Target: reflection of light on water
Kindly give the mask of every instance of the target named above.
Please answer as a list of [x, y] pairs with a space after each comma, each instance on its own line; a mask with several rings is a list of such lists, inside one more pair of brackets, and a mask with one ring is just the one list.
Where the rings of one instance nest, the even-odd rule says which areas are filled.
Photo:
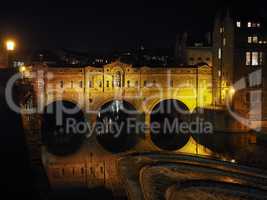
[[220, 160], [226, 162], [236, 163], [236, 160], [234, 159], [230, 159], [223, 156], [219, 156]]
[[236, 163], [236, 162], [233, 158], [231, 161], [232, 163]]

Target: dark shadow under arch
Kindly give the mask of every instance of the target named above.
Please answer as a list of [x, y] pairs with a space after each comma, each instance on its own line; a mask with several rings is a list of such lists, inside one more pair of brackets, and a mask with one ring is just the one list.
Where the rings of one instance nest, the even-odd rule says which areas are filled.
[[171, 151], [177, 150], [181, 148], [188, 142], [190, 137], [190, 133], [180, 131], [180, 126], [182, 122], [187, 122], [189, 114], [190, 113], [188, 108], [183, 102], [173, 99], [167, 99], [169, 100], [164, 100], [157, 104], [153, 109], [150, 116], [151, 118], [150, 124], [151, 122], [150, 130], [152, 142], [161, 149]]
[[138, 141], [143, 135], [142, 130], [140, 129], [143, 124], [144, 126], [144, 119], [143, 115], [138, 112], [133, 105], [125, 101], [114, 100], [107, 103], [102, 106], [98, 114], [96, 128], [97, 140], [102, 147], [108, 151], [114, 153], [118, 153], [127, 151], [134, 147]]
[[[64, 101], [56, 101], [46, 106], [43, 113], [42, 118], [42, 133], [41, 131], [42, 138], [42, 142], [47, 148], [50, 153], [57, 155], [67, 155], [76, 152], [81, 146], [85, 138], [85, 133], [86, 135], [87, 129], [80, 128], [85, 127], [86, 123], [83, 112], [81, 110], [76, 104], [69, 101], [62, 100]], [[70, 113], [66, 112], [67, 109], [71, 109], [75, 112]], [[77, 124], [81, 124], [85, 125], [78, 128]], [[70, 127], [76, 127], [74, 128]]]

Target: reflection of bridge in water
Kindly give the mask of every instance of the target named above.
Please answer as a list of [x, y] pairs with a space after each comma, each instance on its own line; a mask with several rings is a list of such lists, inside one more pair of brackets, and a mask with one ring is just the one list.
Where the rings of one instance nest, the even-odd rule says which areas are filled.
[[[124, 189], [118, 165], [122, 155], [135, 152], [155, 152], [159, 154], [168, 151], [174, 155], [183, 153], [210, 156], [216, 154], [220, 142], [216, 142], [214, 135], [194, 135], [189, 132], [185, 133], [178, 131], [163, 130], [167, 122], [192, 122], [192, 114], [197, 104], [201, 107], [210, 107], [212, 103], [211, 84], [211, 70], [208, 66], [200, 68], [197, 77], [195, 68], [190, 69], [153, 69], [145, 68], [137, 69], [121, 63], [117, 62], [101, 68], [95, 68], [91, 67], [78, 69], [46, 68], [46, 67], [33, 68], [32, 71], [41, 70], [42, 78], [30, 80], [35, 92], [26, 104], [37, 107], [43, 111], [41, 115], [30, 117], [25, 116], [28, 125], [35, 124], [37, 132], [41, 136], [42, 150], [42, 159], [52, 187], [81, 187], [92, 188], [100, 186], [104, 186], [112, 190], [117, 194], [121, 194]], [[67, 119], [75, 119], [74, 125], [78, 126], [83, 122], [88, 122], [90, 128], [78, 133], [74, 130], [67, 132]], [[121, 134], [115, 137], [111, 130], [116, 130], [115, 124], [123, 125], [128, 123], [128, 119], [134, 119], [131, 125], [143, 124], [145, 128], [128, 127], [122, 127]], [[78, 112], [71, 114], [64, 113], [64, 107], [77, 108]], [[104, 129], [89, 130], [96, 124], [104, 124]], [[150, 125], [154, 123], [159, 125], [157, 134]], [[62, 124], [56, 124], [58, 116], [62, 116]], [[58, 111], [51, 114], [47, 113], [51, 108]], [[29, 145], [34, 145], [38, 141], [34, 141]], [[198, 89], [194, 86], [199, 82]], [[90, 131], [90, 137], [86, 137]], [[31, 126], [26, 127], [29, 131]], [[223, 151], [222, 147], [218, 152]], [[199, 96], [195, 97], [198, 92]]]

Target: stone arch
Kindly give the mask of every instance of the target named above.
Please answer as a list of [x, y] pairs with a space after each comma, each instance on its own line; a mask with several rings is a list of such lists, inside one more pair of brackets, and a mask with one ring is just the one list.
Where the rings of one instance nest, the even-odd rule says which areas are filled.
[[189, 117], [190, 112], [188, 107], [182, 102], [176, 99], [166, 99], [161, 101], [155, 105], [150, 113], [150, 138], [152, 143], [159, 148], [163, 150], [174, 151], [179, 149], [183, 147], [189, 141], [191, 133], [182, 131], [180, 125], [187, 122]]
[[64, 101], [55, 101], [51, 103], [44, 107], [42, 118], [41, 133], [41, 137], [43, 145], [45, 145], [49, 153], [62, 156], [67, 155], [74, 153], [79, 150], [85, 138], [87, 131], [86, 122], [84, 114], [80, 107], [79, 107], [74, 103], [70, 101], [62, 100]]
[[96, 138], [99, 144], [106, 150], [112, 153], [119, 153], [127, 151], [133, 148], [137, 144], [139, 139], [143, 136], [142, 130], [138, 129], [143, 121], [142, 116], [134, 106], [128, 102], [124, 100], [114, 100], [103, 104], [98, 114], [96, 122]]
[[82, 110], [83, 110], [84, 105], [81, 104], [84, 102], [78, 102], [77, 99], [73, 98], [68, 98], [70, 97], [66, 98], [58, 97], [53, 97], [55, 98], [50, 98], [46, 99], [46, 101], [42, 108], [42, 112], [43, 112], [45, 108], [51, 104], [53, 104], [55, 102], [69, 102], [76, 105]]
[[170, 100], [174, 100], [182, 103], [183, 104], [184, 104], [188, 111], [190, 111], [189, 107], [190, 106], [186, 104], [188, 103], [185, 103], [182, 99], [178, 98], [167, 98], [163, 99], [155, 99], [150, 102], [149, 103], [145, 105], [147, 109], [145, 110], [149, 112], [148, 113], [150, 116], [152, 112], [155, 107], [162, 102]]

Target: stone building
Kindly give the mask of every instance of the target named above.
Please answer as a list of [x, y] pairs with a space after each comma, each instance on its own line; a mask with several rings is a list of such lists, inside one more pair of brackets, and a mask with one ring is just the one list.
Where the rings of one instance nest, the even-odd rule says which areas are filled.
[[[215, 19], [213, 35], [213, 68], [214, 104], [219, 105], [225, 105], [227, 100], [226, 98], [231, 91], [231, 88], [235, 90], [235, 94], [233, 104], [234, 111], [243, 119], [249, 119], [249, 122], [245, 122], [238, 125], [237, 129], [246, 129], [246, 127], [253, 127], [266, 126], [267, 113], [266, 107], [266, 71], [265, 67], [266, 63], [267, 45], [267, 41], [266, 26], [261, 18], [257, 17], [247, 17], [249, 14], [244, 15], [239, 15], [232, 12], [228, 11], [226, 12], [220, 12]], [[250, 15], [254, 16], [258, 15]]]

